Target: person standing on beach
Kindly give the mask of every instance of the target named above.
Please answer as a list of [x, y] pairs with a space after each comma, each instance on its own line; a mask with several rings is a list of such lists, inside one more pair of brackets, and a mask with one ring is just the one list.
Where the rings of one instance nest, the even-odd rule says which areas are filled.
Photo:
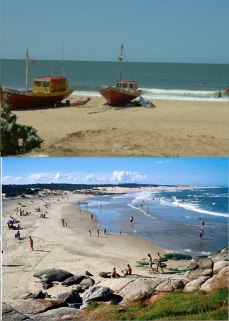
[[153, 265], [152, 257], [151, 254], [148, 254], [149, 260], [148, 258], [149, 270], [153, 271], [152, 265]]
[[32, 251], [34, 251], [33, 244], [33, 238], [32, 240], [31, 236], [29, 236], [29, 244]]
[[91, 214], [91, 219], [93, 219], [93, 214]]
[[98, 228], [97, 233], [98, 238], [99, 236], [99, 232], [100, 232]]
[[91, 238], [91, 230], [89, 230], [89, 234]]
[[62, 217], [62, 223], [64, 227], [65, 225], [65, 223], [63, 218]]
[[158, 257], [157, 258], [157, 273], [158, 271], [158, 267], [160, 267], [162, 271], [163, 274], [164, 272], [164, 271], [162, 267], [162, 259], [159, 253], [157, 253]]

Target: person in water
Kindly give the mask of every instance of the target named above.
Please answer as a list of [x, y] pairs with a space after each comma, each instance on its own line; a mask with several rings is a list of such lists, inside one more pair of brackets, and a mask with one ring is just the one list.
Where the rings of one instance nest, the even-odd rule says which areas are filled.
[[130, 217], [130, 221], [132, 224], [133, 220], [133, 216]]

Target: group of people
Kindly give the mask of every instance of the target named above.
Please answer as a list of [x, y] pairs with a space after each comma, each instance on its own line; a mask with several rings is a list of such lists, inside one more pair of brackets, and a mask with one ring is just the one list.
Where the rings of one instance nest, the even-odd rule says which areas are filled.
[[[101, 236], [100, 235], [100, 231], [101, 230], [97, 229], [97, 237]], [[108, 234], [107, 233], [106, 227], [103, 231], [104, 235]], [[89, 229], [89, 235], [91, 238], [92, 233], [91, 229]]]
[[[157, 271], [158, 273], [158, 269], [159, 267], [162, 271], [163, 274], [164, 272], [162, 265], [162, 256], [161, 258], [160, 253], [157, 253]], [[152, 271], [153, 271], [153, 260], [151, 254], [148, 254], [148, 262], [149, 270]]]
[[[130, 265], [128, 264], [127, 263], [127, 267], [124, 271], [124, 276], [131, 275], [132, 273], [132, 269]], [[116, 267], [113, 267], [111, 274], [111, 278], [115, 278], [115, 277], [119, 276], [116, 271]]]

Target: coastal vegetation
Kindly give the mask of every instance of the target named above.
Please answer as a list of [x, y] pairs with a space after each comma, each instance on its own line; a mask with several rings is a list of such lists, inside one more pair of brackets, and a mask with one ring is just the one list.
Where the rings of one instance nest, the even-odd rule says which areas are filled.
[[89, 308], [89, 313], [88, 320], [91, 320], [90, 316], [94, 318], [93, 320], [228, 320], [228, 288], [220, 288], [207, 293], [203, 291], [184, 292], [180, 291], [168, 294], [157, 301], [152, 303], [150, 299], [138, 301], [126, 307], [120, 308], [120, 305], [111, 304], [109, 305], [92, 302]]
[[55, 183], [51, 183], [49, 184], [34, 184], [12, 185], [2, 185], [2, 192], [6, 194], [6, 196], [11, 197], [20, 196], [18, 195], [24, 194], [35, 195], [40, 191], [46, 189], [52, 191], [60, 190], [63, 191], [68, 191], [91, 190], [96, 191], [99, 187], [101, 188], [114, 187], [120, 187], [133, 188], [146, 187], [148, 186], [155, 187], [159, 185], [147, 184], [117, 184], [113, 185], [113, 184], [96, 185], [90, 184], [75, 184]]
[[37, 130], [31, 126], [21, 125], [17, 123], [17, 119], [16, 115], [12, 113], [9, 105], [7, 101], [7, 97], [4, 93], [2, 98], [1, 121], [1, 155], [4, 156], [16, 155], [25, 153], [37, 148], [40, 148], [43, 141], [37, 134]]

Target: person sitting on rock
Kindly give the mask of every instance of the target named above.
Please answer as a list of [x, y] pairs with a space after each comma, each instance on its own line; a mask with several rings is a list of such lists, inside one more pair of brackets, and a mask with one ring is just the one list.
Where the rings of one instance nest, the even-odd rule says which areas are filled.
[[132, 269], [128, 263], [126, 270], [125, 268], [124, 276], [125, 275], [126, 276], [127, 275], [131, 275], [132, 273]]
[[112, 271], [111, 276], [113, 278], [117, 276], [116, 270], [115, 266]]

